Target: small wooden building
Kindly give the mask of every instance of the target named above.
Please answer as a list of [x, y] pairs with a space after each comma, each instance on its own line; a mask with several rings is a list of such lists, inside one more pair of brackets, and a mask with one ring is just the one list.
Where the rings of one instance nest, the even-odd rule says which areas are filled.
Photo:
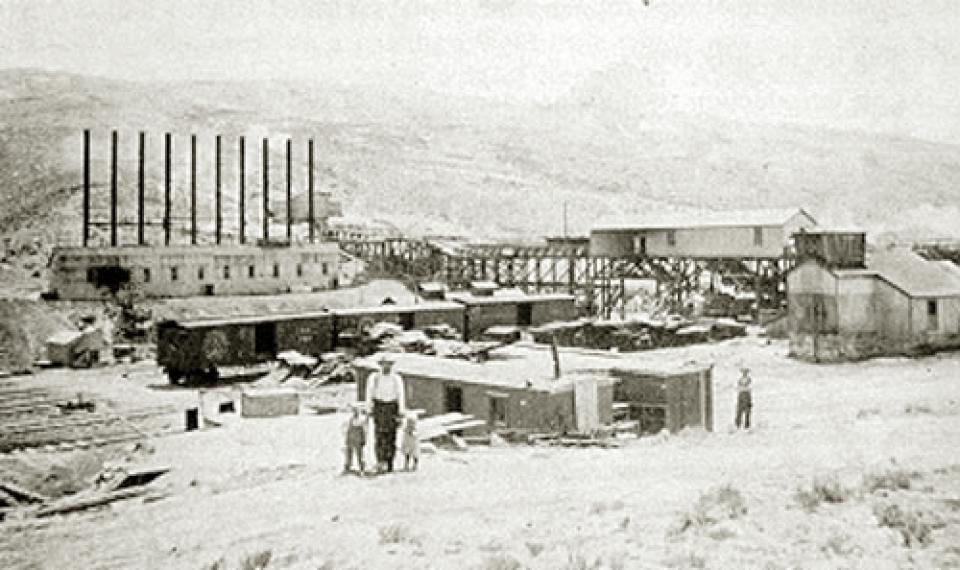
[[90, 327], [82, 331], [67, 331], [56, 333], [46, 340], [47, 359], [53, 364], [71, 367], [88, 367], [99, 363], [108, 344], [101, 330]]
[[632, 368], [613, 368], [610, 375], [618, 380], [614, 392], [615, 401], [626, 406], [627, 418], [639, 422], [640, 433], [657, 433], [664, 429], [674, 433], [689, 427], [699, 427], [712, 432], [714, 428], [713, 407], [714, 398], [713, 390], [712, 367], [690, 364], [676, 369], [664, 370]]
[[603, 223], [592, 229], [590, 239], [590, 252], [592, 256], [669, 258], [736, 259], [772, 259], [782, 257], [792, 235], [802, 229], [816, 227], [816, 221], [804, 209], [770, 209], [715, 211], [695, 214], [675, 214], [633, 218]]
[[838, 267], [827, 260], [806, 259], [788, 274], [788, 324], [791, 354], [797, 357], [817, 361], [853, 360], [882, 355], [921, 353], [944, 349], [960, 348], [960, 272], [952, 262], [927, 260], [908, 250], [891, 249], [879, 252], [867, 259], [865, 268]]
[[[483, 432], [505, 430], [549, 431], [553, 432], [574, 431], [589, 432], [612, 422], [613, 382], [606, 374], [578, 372], [554, 379], [548, 369], [534, 374], [514, 361], [478, 363], [411, 354], [396, 354], [394, 369], [403, 377], [408, 409], [423, 409], [428, 416], [460, 411], [482, 421], [486, 424], [468, 431]], [[378, 369], [377, 355], [353, 362], [358, 374], [358, 397], [363, 400], [367, 376]]]
[[508, 296], [477, 296], [466, 293], [451, 293], [447, 297], [466, 307], [464, 327], [464, 337], [468, 340], [478, 340], [488, 328], [499, 325], [525, 327], [542, 325], [549, 322], [574, 320], [578, 317], [575, 299], [572, 295], [554, 294], [539, 294]]

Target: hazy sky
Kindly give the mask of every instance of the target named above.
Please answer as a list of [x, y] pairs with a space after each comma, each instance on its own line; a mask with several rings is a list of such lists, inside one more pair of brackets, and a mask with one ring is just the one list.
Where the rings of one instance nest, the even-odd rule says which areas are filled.
[[35, 67], [134, 79], [222, 79], [285, 78], [368, 85], [402, 94], [423, 89], [520, 101], [550, 102], [576, 96], [672, 112], [765, 122], [790, 122], [892, 132], [960, 143], [960, 0], [652, 0], [648, 8], [639, 0], [548, 1], [478, 0], [395, 1], [199, 0], [0, 0], [0, 67]]

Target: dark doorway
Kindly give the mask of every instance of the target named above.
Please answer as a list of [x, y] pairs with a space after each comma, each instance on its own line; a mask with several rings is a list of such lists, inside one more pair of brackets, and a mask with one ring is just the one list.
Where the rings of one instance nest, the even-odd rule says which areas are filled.
[[404, 312], [398, 314], [399, 321], [399, 325], [405, 330], [409, 330], [414, 328], [415, 324], [414, 313], [412, 312]]
[[205, 284], [204, 287], [204, 295], [208, 296], [212, 296], [215, 295], [215, 286], [212, 284]]
[[517, 326], [532, 326], [532, 303], [519, 303], [517, 306]]
[[489, 396], [489, 425], [493, 428], [507, 427], [507, 404], [508, 398], [501, 396]]
[[254, 349], [256, 354], [268, 354], [272, 356], [276, 354], [276, 327], [275, 323], [262, 323], [255, 326], [255, 345]]
[[447, 385], [445, 388], [445, 409], [447, 413], [452, 412], [463, 412], [462, 390], [459, 386]]
[[93, 267], [88, 269], [87, 274], [87, 280], [97, 288], [105, 288], [113, 293], [117, 293], [123, 284], [130, 282], [131, 276], [129, 270], [118, 266], [106, 266], [102, 267]]

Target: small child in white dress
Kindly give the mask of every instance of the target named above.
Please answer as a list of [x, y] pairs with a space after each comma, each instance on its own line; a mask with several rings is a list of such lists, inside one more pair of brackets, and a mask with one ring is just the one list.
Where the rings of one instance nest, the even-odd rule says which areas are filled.
[[417, 417], [414, 413], [409, 413], [404, 416], [404, 421], [401, 442], [401, 452], [404, 457], [405, 471], [416, 470], [418, 466], [420, 453], [419, 436], [417, 432]]

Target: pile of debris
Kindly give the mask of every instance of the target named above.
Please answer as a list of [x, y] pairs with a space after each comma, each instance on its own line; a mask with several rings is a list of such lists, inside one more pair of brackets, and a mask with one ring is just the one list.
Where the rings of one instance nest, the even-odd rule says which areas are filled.
[[277, 361], [267, 374], [253, 383], [254, 387], [287, 387], [299, 390], [312, 390], [328, 384], [339, 383], [356, 383], [356, 373], [350, 365], [352, 358], [343, 352], [334, 352], [324, 353], [317, 357], [302, 354], [293, 350], [281, 352], [277, 356]]
[[625, 321], [612, 321], [585, 319], [568, 322], [556, 322], [529, 329], [535, 342], [549, 344], [555, 342], [558, 346], [590, 348], [606, 350], [615, 348], [622, 352], [636, 351], [664, 347], [679, 346], [727, 339], [746, 335], [746, 326], [731, 319], [702, 319], [693, 321], [674, 314], [662, 319], [641, 318]]
[[455, 328], [446, 324], [432, 325], [422, 329], [405, 330], [397, 324], [379, 321], [363, 331], [356, 346], [357, 355], [362, 357], [381, 352], [398, 352], [415, 353], [476, 361], [486, 361], [492, 351], [520, 340], [520, 333], [517, 327], [496, 326], [484, 331], [481, 341], [459, 341], [461, 335]]
[[148, 485], [169, 471], [169, 467], [151, 465], [143, 459], [150, 453], [148, 448], [138, 444], [126, 449], [77, 450], [66, 454], [31, 452], [16, 453], [0, 457], [0, 520], [12, 515], [23, 517], [35, 516], [40, 517], [62, 514], [103, 506], [118, 500], [148, 495], [158, 499], [158, 493]]

